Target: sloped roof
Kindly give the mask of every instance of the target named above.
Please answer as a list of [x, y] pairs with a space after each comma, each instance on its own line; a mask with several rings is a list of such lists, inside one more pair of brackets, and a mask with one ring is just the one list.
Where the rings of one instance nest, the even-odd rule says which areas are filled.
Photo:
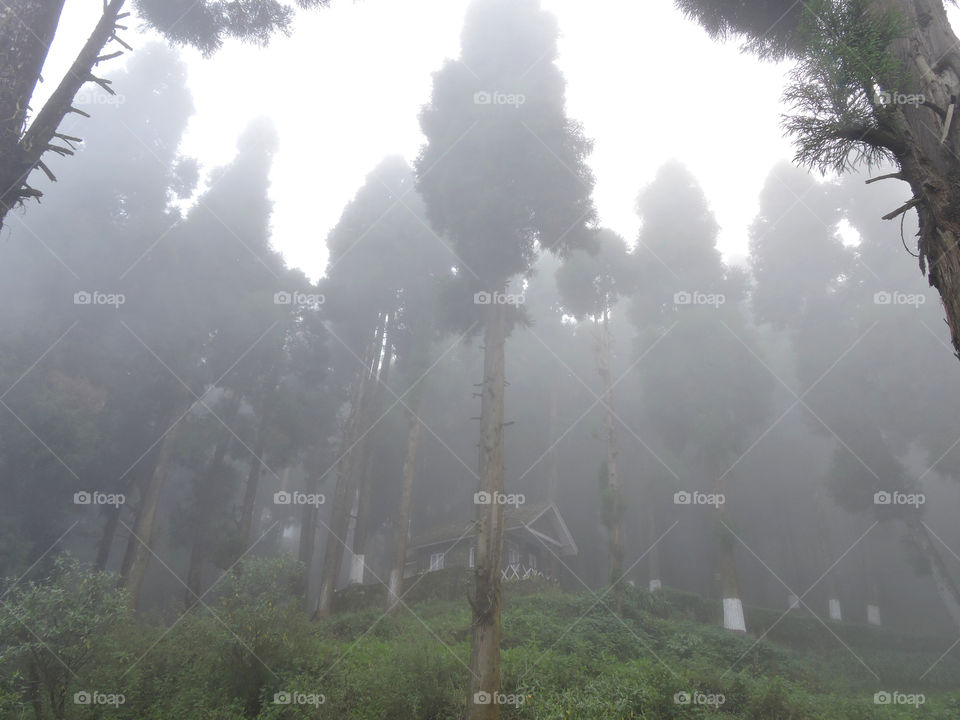
[[[555, 505], [548, 502], [534, 504], [504, 507], [504, 521], [505, 531], [516, 530], [526, 530], [537, 535], [546, 536], [555, 541], [562, 555], [576, 554], [578, 549]], [[476, 520], [470, 520], [435, 526], [412, 538], [409, 546], [410, 550], [443, 543], [453, 546], [459, 541], [472, 537], [475, 531]], [[545, 526], [540, 529], [534, 528], [534, 524]]]

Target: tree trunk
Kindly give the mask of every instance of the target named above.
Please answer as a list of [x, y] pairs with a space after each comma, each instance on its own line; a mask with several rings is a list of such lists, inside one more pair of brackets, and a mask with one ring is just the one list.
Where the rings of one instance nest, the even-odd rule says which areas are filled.
[[394, 610], [402, 596], [404, 571], [406, 562], [406, 550], [412, 512], [413, 485], [415, 474], [415, 463], [421, 424], [418, 415], [422, 404], [418, 390], [413, 390], [418, 394], [414, 406], [407, 416], [408, 427], [406, 453], [404, 463], [400, 502], [397, 513], [397, 521], [394, 530], [394, 543], [392, 563], [389, 579], [387, 606], [388, 611]]
[[102, 572], [106, 571], [111, 551], [119, 524], [120, 514], [120, 505], [108, 505], [105, 509], [106, 521], [98, 546], [95, 564], [95, 568]]
[[[818, 489], [815, 493], [815, 500], [817, 520], [817, 532], [819, 553], [825, 570], [835, 562], [834, 556], [831, 546], [829, 530], [826, 521], [826, 512], [819, 489]], [[828, 600], [828, 616], [831, 621], [842, 621], [842, 608], [834, 569], [831, 569], [826, 575], [824, 579]]]
[[555, 504], [557, 499], [559, 484], [559, 453], [556, 446], [559, 433], [558, 413], [559, 395], [559, 380], [555, 377], [550, 383], [548, 409], [548, 426], [549, 430], [548, 445], [551, 449], [548, 470], [547, 497], [549, 502]]
[[23, 166], [24, 162], [20, 145], [27, 119], [28, 106], [36, 88], [50, 46], [56, 33], [65, 0], [6, 0], [0, 8], [0, 105], [0, 195], [0, 228], [7, 212], [19, 197], [19, 191], [25, 178]]
[[613, 407], [611, 365], [611, 339], [609, 329], [609, 311], [604, 307], [597, 353], [598, 371], [603, 383], [603, 400], [605, 408], [606, 458], [607, 482], [605, 490], [606, 496], [608, 543], [608, 580], [611, 586], [615, 609], [619, 614], [622, 610], [622, 591], [624, 546], [622, 521], [623, 511], [623, 500], [617, 464], [618, 449], [616, 428]]
[[918, 514], [912, 513], [904, 518], [910, 538], [928, 563], [939, 596], [951, 620], [957, 629], [960, 629], [960, 593], [950, 574], [939, 552], [930, 537], [929, 533]]
[[503, 444], [505, 369], [505, 304], [490, 304], [487, 309], [484, 337], [484, 361], [481, 397], [480, 491], [488, 494], [489, 504], [477, 503], [477, 523], [474, 576], [475, 590], [471, 601], [473, 612], [470, 663], [471, 679], [467, 707], [467, 720], [499, 720], [499, 706], [495, 701], [500, 685], [501, 577], [501, 561], [503, 541], [503, 505], [495, 500], [504, 490], [504, 448]]
[[[918, 204], [919, 230], [918, 250], [920, 267], [942, 299], [955, 353], [960, 357], [960, 250], [957, 246], [960, 239], [960, 112], [956, 112], [942, 145], [943, 121], [930, 107], [902, 103], [879, 119], [880, 131], [874, 136], [866, 136], [867, 143], [891, 149], [899, 165], [903, 179], [910, 185]], [[871, 0], [871, 9], [879, 13], [895, 12], [910, 26], [904, 37], [894, 40], [888, 49], [901, 63], [902, 76], [911, 84], [896, 90], [923, 95], [925, 100], [945, 110], [960, 96], [960, 55], [957, 38], [949, 24], [942, 0]]]
[[202, 593], [202, 569], [208, 553], [210, 535], [209, 530], [212, 519], [212, 505], [218, 481], [230, 443], [230, 435], [224, 430], [216, 446], [212, 460], [201, 478], [196, 500], [199, 506], [195, 509], [194, 528], [194, 536], [191, 547], [184, 600], [185, 609], [189, 610], [199, 599]]
[[[316, 535], [316, 512], [317, 506], [307, 502], [302, 508], [301, 521], [301, 528], [298, 551], [298, 560], [304, 564], [307, 575], [309, 576], [314, 554]], [[307, 480], [307, 493], [314, 494], [319, 487], [319, 474], [311, 473]]]
[[[881, 609], [881, 596], [880, 579], [874, 559], [872, 549], [869, 543], [862, 543], [859, 551], [861, 572], [863, 578], [863, 583], [867, 590], [866, 615], [867, 623], [876, 626], [882, 626]], [[860, 531], [862, 535], [866, 528]]]
[[366, 408], [369, 403], [372, 382], [382, 349], [383, 323], [377, 326], [374, 338], [368, 343], [363, 360], [364, 366], [356, 381], [350, 416], [345, 424], [343, 436], [343, 451], [338, 464], [337, 480], [334, 491], [323, 564], [318, 601], [314, 614], [315, 619], [329, 614], [335, 590], [339, 577], [350, 517], [350, 506], [355, 492], [358, 461], [361, 455], [358, 445], [362, 445], [361, 439], [367, 429], [365, 422], [367, 418]]
[[782, 574], [789, 578], [791, 587], [787, 597], [787, 604], [788, 610], [800, 609], [800, 597], [794, 593], [794, 589], [798, 590], [802, 588], [803, 577], [801, 570], [801, 563], [797, 549], [799, 545], [796, 534], [788, 522], [780, 522], [777, 527], [780, 545], [780, 561], [783, 569]]
[[[159, 455], [159, 447], [155, 447], [148, 453], [148, 457], [143, 460], [131, 477], [131, 481], [128, 486], [128, 498], [137, 492], [141, 498], [145, 495], [146, 488], [156, 468]], [[119, 572], [121, 583], [124, 586], [132, 565], [137, 543], [132, 541], [132, 536], [128, 530]], [[134, 523], [140, 505], [134, 511]]]
[[868, 572], [867, 590], [868, 588], [868, 600], [866, 610], [867, 623], [871, 625], [878, 626], [882, 625], [881, 613], [880, 592], [879, 585], [876, 574], [871, 568]]
[[[362, 584], [366, 565], [366, 548], [369, 532], [371, 516], [371, 496], [374, 479], [374, 469], [373, 448], [377, 444], [373, 441], [380, 434], [374, 428], [362, 444], [365, 451], [362, 457], [362, 471], [360, 475], [360, 486], [358, 494], [357, 511], [352, 542], [351, 555], [350, 582]], [[379, 372], [370, 410], [371, 419], [378, 414], [383, 406], [383, 398], [389, 377], [390, 363], [392, 355], [390, 342], [394, 326], [394, 316], [387, 323], [381, 346], [385, 347], [379, 362]]]
[[[746, 628], [735, 557], [735, 538], [728, 528], [729, 524], [725, 502], [715, 505], [719, 539], [718, 544], [718, 572], [723, 608], [723, 627], [728, 630], [739, 632], [746, 632]], [[714, 493], [718, 495], [723, 493], [722, 475], [715, 473]]]
[[[140, 504], [133, 533], [129, 539], [128, 548], [131, 545], [129, 570], [125, 580], [125, 586], [129, 594], [132, 608], [138, 609], [140, 589], [150, 557], [150, 546], [152, 542], [157, 510], [162, 490], [166, 480], [173, 448], [183, 420], [175, 422], [163, 440], [159, 452], [157, 462]], [[180, 413], [174, 413], [171, 418], [180, 418]]]
[[370, 502], [372, 486], [373, 462], [372, 453], [367, 453], [362, 459], [362, 470], [359, 475], [360, 483], [356, 496], [356, 512], [351, 547], [351, 564], [349, 574], [349, 583], [363, 584], [366, 565], [366, 558], [365, 553], [369, 530], [370, 514]]
[[[551, 449], [548, 470], [548, 479], [547, 498], [552, 505], [557, 503], [559, 488], [559, 458], [558, 439], [560, 435], [558, 415], [560, 381], [555, 374], [550, 384], [549, 395], [549, 432], [548, 445]], [[559, 581], [561, 563], [555, 552], [550, 552], [548, 559], [548, 571], [551, 579]]]
[[42, 193], [26, 185], [29, 174], [40, 165], [42, 156], [52, 149], [62, 154], [74, 154], [68, 145], [73, 138], [59, 136], [66, 145], [52, 145], [60, 125], [69, 112], [81, 112], [71, 107], [76, 94], [85, 83], [97, 80], [92, 73], [97, 64], [111, 58], [100, 54], [107, 43], [116, 37], [118, 19], [126, 0], [111, 0], [104, 4], [101, 18], [60, 83], [24, 133], [24, 120], [26, 105], [35, 88], [48, 47], [55, 34], [65, 0], [6, 0], [5, 9], [0, 16], [0, 47], [5, 54], [0, 62], [0, 128], [0, 228], [9, 210], [28, 197], [40, 198]]
[[648, 546], [647, 556], [648, 578], [648, 591], [655, 592], [662, 588], [660, 554], [657, 531], [656, 514], [653, 500], [652, 479], [647, 482], [647, 492], [644, 501], [644, 506], [646, 525], [646, 535]]
[[239, 526], [239, 536], [243, 545], [239, 552], [241, 556], [250, 546], [254, 511], [260, 480], [262, 473], [263, 461], [270, 420], [270, 412], [265, 404], [258, 424], [254, 452], [254, 457], [251, 458], [245, 488]]

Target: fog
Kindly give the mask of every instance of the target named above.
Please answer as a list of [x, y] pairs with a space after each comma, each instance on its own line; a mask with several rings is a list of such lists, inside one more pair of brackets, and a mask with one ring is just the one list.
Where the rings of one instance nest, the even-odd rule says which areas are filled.
[[[914, 32], [861, 13], [862, 3], [821, 0], [807, 17], [781, 3], [680, 2], [645, 11], [522, 0], [385, 9], [380, 2], [109, 2], [101, 11], [126, 26], [95, 48], [94, 77], [60, 98], [102, 7], [67, 2], [48, 28], [36, 0], [0, 3], [0, 39], [8, 50], [0, 104], [23, 121], [6, 133], [0, 275], [0, 716], [15, 718], [856, 718], [955, 717], [960, 703], [960, 374], [952, 261], [955, 97], [891, 74], [878, 47]], [[397, 82], [381, 106], [330, 101], [327, 75], [356, 88], [371, 70], [348, 62], [367, 29], [366, 61]], [[705, 66], [711, 53], [758, 83], [755, 98], [722, 104]], [[681, 68], [637, 57], [628, 23], [661, 49], [692, 38]], [[879, 45], [818, 33], [811, 18], [877, 33]], [[241, 75], [258, 62], [289, 73], [279, 93]], [[38, 161], [29, 146], [49, 107], [61, 114]], [[398, 43], [405, 22], [436, 12], [436, 31]], [[705, 95], [670, 79], [703, 70]], [[623, 118], [610, 118], [628, 82], [637, 84]], [[937, 72], [938, 83], [960, 83], [960, 65]], [[848, 81], [867, 58], [870, 81]], [[20, 82], [32, 61], [45, 78]], [[242, 108], [229, 85], [248, 84]], [[54, 49], [34, 57], [30, 37]], [[33, 97], [29, 112], [9, 98]]]

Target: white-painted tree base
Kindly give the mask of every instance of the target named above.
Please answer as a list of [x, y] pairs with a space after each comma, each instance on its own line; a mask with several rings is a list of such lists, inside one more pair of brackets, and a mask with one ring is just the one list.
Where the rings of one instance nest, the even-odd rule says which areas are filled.
[[354, 554], [351, 558], [351, 563], [349, 577], [350, 584], [357, 583], [363, 584], [364, 570], [365, 566], [364, 561], [364, 554]]
[[842, 621], [842, 615], [840, 601], [837, 599], [829, 599], [829, 617], [831, 620], [838, 621]]
[[649, 590], [651, 593], [661, 589], [662, 587], [661, 581], [658, 579], [653, 579], [649, 581]]
[[880, 609], [878, 605], [872, 604], [867, 604], [867, 620], [869, 625], [880, 626], [881, 622]]
[[739, 598], [723, 598], [723, 625], [725, 629], [737, 631], [746, 632], [745, 621], [742, 603]]
[[799, 597], [794, 594], [788, 594], [788, 609], [795, 609], [799, 607], [800, 601]]

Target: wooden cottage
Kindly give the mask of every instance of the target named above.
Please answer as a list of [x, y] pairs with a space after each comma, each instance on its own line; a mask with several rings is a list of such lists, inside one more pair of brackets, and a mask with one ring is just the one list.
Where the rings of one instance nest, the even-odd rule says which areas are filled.
[[[504, 509], [505, 532], [502, 559], [502, 578], [506, 580], [542, 575], [549, 577], [556, 557], [576, 555], [578, 551], [576, 544], [556, 506], [550, 503], [516, 507], [509, 506]], [[418, 536], [412, 538], [408, 548], [408, 558], [405, 574], [409, 576], [425, 571], [432, 571], [452, 567], [474, 567], [474, 540], [476, 520], [434, 527]]]

